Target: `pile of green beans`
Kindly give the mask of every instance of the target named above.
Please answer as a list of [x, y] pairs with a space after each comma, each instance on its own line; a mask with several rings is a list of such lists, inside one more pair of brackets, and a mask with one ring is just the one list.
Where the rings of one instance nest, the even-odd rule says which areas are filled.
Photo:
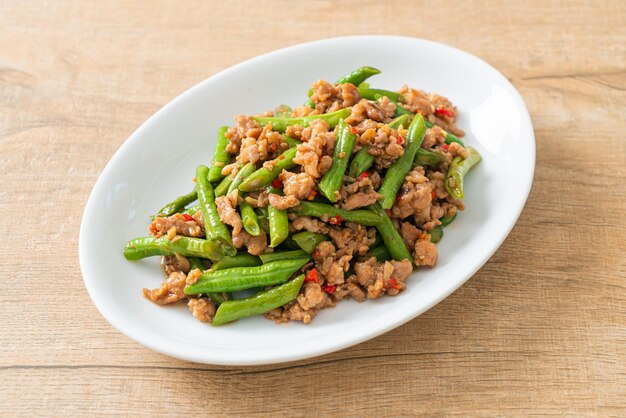
[[[217, 326], [254, 315], [265, 313], [295, 300], [305, 281], [305, 275], [319, 259], [311, 260], [320, 244], [332, 240], [328, 235], [307, 231], [289, 233], [289, 213], [316, 218], [334, 225], [326, 229], [329, 235], [334, 237], [338, 227], [347, 222], [369, 227], [368, 236], [374, 238], [365, 257], [374, 257], [380, 262], [391, 260], [413, 260], [411, 252], [390, 217], [390, 213], [407, 174], [413, 167], [444, 167], [446, 154], [436, 150], [427, 150], [421, 147], [426, 131], [434, 125], [419, 114], [414, 114], [401, 105], [406, 100], [400, 93], [372, 87], [365, 81], [381, 71], [365, 65], [335, 80], [337, 85], [350, 83], [357, 87], [360, 97], [369, 101], [386, 97], [396, 104], [395, 118], [387, 124], [392, 129], [407, 128], [404, 152], [390, 167], [381, 171], [380, 201], [366, 208], [343, 210], [338, 202], [344, 181], [350, 184], [373, 167], [375, 159], [366, 145], [354, 152], [359, 137], [357, 130], [346, 121], [353, 111], [350, 107], [327, 113], [292, 118], [292, 109], [286, 105], [278, 106], [273, 117], [252, 117], [262, 128], [271, 125], [272, 131], [282, 134], [284, 151], [271, 162], [243, 163], [231, 153], [227, 136], [228, 126], [218, 128], [215, 150], [209, 166], [199, 165], [195, 170], [195, 189], [167, 203], [151, 218], [156, 222], [150, 227], [153, 234], [160, 217], [169, 217], [181, 213], [172, 222], [198, 222], [189, 216], [201, 211], [205, 237], [169, 236], [151, 236], [132, 239], [124, 247], [124, 256], [129, 260], [138, 260], [152, 256], [186, 256], [191, 269], [201, 269], [200, 279], [184, 288], [184, 295], [209, 298], [218, 308], [211, 324]], [[301, 141], [284, 134], [288, 127], [298, 125], [306, 129], [314, 120], [324, 120], [336, 134], [332, 163], [308, 198], [286, 211], [272, 206], [257, 207], [257, 195], [264, 190], [269, 194], [283, 195], [282, 183], [277, 179], [284, 170], [297, 172], [301, 169], [294, 161]], [[247, 238], [269, 235], [269, 247], [259, 256], [235, 249], [229, 227], [221, 221], [215, 199], [226, 195], [237, 202], [231, 203], [240, 216]], [[473, 147], [467, 147], [468, 158], [455, 157], [450, 164], [444, 182], [444, 188], [453, 199], [464, 199], [463, 181], [465, 176], [482, 158]], [[439, 219], [439, 225], [427, 231], [432, 242], [437, 243], [443, 238], [444, 230], [456, 217], [456, 213]], [[258, 289], [253, 296], [237, 299], [237, 291]], [[453, 134], [447, 133], [445, 143], [464, 143]], [[222, 175], [225, 166], [234, 162], [237, 168], [229, 175]], [[316, 106], [309, 100], [305, 105]]]

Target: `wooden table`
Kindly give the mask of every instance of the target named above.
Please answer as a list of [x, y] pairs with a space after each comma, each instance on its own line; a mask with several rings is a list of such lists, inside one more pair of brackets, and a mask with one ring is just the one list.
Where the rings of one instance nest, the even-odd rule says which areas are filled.
[[[256, 1], [236, 2], [159, 2], [7, 1], [0, 3], [0, 229], [3, 233], [1, 253], [0, 415], [150, 415], [161, 414], [267, 415], [549, 415], [626, 415], [626, 209], [626, 117], [626, 2], [513, 1], [496, 7], [494, 2], [473, 1], [453, 8], [449, 2]], [[258, 54], [305, 41], [341, 35], [374, 33], [397, 34], [433, 39], [478, 55], [503, 72], [526, 98], [537, 136], [537, 165], [534, 185], [524, 212], [508, 239], [483, 269], [453, 295], [417, 319], [372, 341], [320, 358], [277, 366], [228, 368], [188, 363], [163, 356], [136, 344], [111, 327], [94, 308], [83, 286], [76, 253], [79, 224], [87, 196], [108, 159], [137, 126], [180, 92], [216, 72]]]

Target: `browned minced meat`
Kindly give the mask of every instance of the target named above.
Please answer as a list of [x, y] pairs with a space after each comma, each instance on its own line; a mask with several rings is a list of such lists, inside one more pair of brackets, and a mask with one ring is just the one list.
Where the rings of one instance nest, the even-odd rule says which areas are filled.
[[303, 130], [301, 138], [304, 142], [298, 145], [295, 157], [293, 161], [303, 167], [305, 172], [314, 179], [320, 178], [325, 172], [329, 170], [332, 163], [332, 156], [336, 138], [335, 132], [329, 132], [329, 126], [324, 120], [315, 120], [311, 122], [309, 127]]
[[283, 183], [283, 190], [285, 195], [293, 196], [297, 199], [302, 200], [307, 199], [311, 194], [315, 186], [315, 181], [310, 175], [305, 172], [299, 173], [298, 174], [283, 170], [279, 177], [279, 178]]
[[417, 240], [422, 236], [422, 232], [416, 227], [412, 224], [408, 222], [401, 222], [400, 233], [401, 236], [408, 248], [413, 248]]
[[410, 260], [394, 261], [386, 261], [383, 263], [378, 262], [373, 256], [367, 260], [362, 262], [358, 262], [354, 264], [355, 275], [350, 277], [350, 281], [355, 282], [367, 290], [367, 298], [373, 299], [381, 296], [386, 293], [393, 296], [396, 295], [405, 288], [404, 281], [412, 272], [412, 266]]
[[352, 125], [357, 125], [366, 119], [370, 119], [377, 122], [388, 123], [391, 119], [396, 109], [396, 105], [386, 97], [383, 97], [377, 101], [372, 101], [363, 99], [353, 106], [351, 115], [345, 119], [346, 123]]
[[423, 167], [417, 167], [409, 172], [405, 178], [405, 182], [402, 186], [392, 210], [392, 217], [403, 219], [414, 214], [418, 225], [430, 221], [430, 209], [432, 198], [432, 189], [428, 179], [425, 175]]
[[235, 118], [236, 125], [229, 128], [225, 134], [225, 137], [229, 139], [229, 143], [226, 148], [226, 151], [231, 154], [235, 155], [239, 153], [243, 138], [258, 138], [261, 133], [261, 126], [251, 117], [243, 115], [237, 115]]
[[150, 224], [149, 230], [152, 235], [159, 237], [168, 233], [174, 227], [177, 235], [180, 235], [192, 237], [204, 236], [203, 224], [199, 223], [197, 219], [186, 221], [183, 214], [178, 213], [168, 217], [156, 217], [154, 221]]
[[[428, 94], [423, 91], [410, 88], [405, 85], [399, 92], [402, 96], [404, 103], [402, 106], [414, 113], [420, 113], [432, 123], [441, 127], [457, 136], [464, 136], [464, 132], [455, 125], [455, 120], [457, 111], [453, 104], [446, 98], [435, 94]], [[443, 114], [435, 114], [436, 109], [445, 109], [446, 112], [450, 112], [453, 116], [447, 116]]]
[[278, 323], [290, 321], [301, 321], [307, 325], [312, 319], [323, 307], [334, 306], [334, 303], [325, 291], [321, 288], [320, 284], [312, 282], [306, 282], [296, 300], [288, 304], [283, 307], [274, 309], [265, 314], [266, 317], [273, 320]]
[[333, 85], [324, 80], [320, 80], [313, 84], [313, 90], [314, 92], [310, 99], [315, 105], [315, 109], [321, 113], [327, 113], [355, 105], [360, 99], [357, 87], [352, 84], [348, 83], [337, 85]]
[[421, 147], [425, 149], [430, 149], [436, 147], [434, 146], [443, 145], [445, 141], [446, 133], [443, 129], [438, 126], [434, 126], [431, 128], [427, 129], [422, 142]]
[[328, 234], [329, 228], [327, 224], [317, 219], [305, 216], [299, 216], [295, 214], [288, 214], [290, 222], [290, 227], [295, 231], [305, 230], [311, 232], [317, 233]]
[[203, 322], [212, 322], [214, 316], [216, 312], [216, 307], [213, 302], [206, 298], [191, 298], [188, 303], [188, 307], [194, 317], [199, 320]]
[[355, 278], [351, 282], [349, 277], [347, 282], [338, 286], [333, 294], [333, 299], [338, 302], [348, 296], [353, 298], [359, 302], [363, 302], [367, 297], [366, 292], [357, 284]]
[[249, 253], [255, 255], [260, 255], [264, 253], [267, 248], [267, 237], [265, 232], [261, 230], [259, 236], [253, 236], [248, 233], [244, 230], [242, 230], [236, 234], [233, 231], [232, 238], [233, 244], [236, 248], [240, 248], [246, 246]]
[[423, 238], [415, 242], [414, 251], [414, 258], [416, 265], [421, 266], [434, 267], [436, 263], [438, 256], [438, 251], [436, 245], [430, 241], [430, 235], [426, 234]]
[[[307, 105], [304, 105], [293, 108], [292, 117], [301, 117], [318, 114], [321, 113], [316, 109], [314, 109]], [[292, 136], [292, 135], [288, 133], [290, 132], [288, 131], [286, 132], [288, 136]]]
[[175, 254], [174, 256], [163, 256], [161, 259], [161, 264], [167, 276], [173, 272], [179, 272], [188, 273], [190, 269], [190, 264], [187, 258], [179, 254]]
[[348, 254], [349, 255], [364, 255], [375, 241], [376, 230], [373, 228], [365, 228], [367, 227], [355, 223], [347, 222], [343, 228], [341, 227], [334, 226], [330, 228], [328, 234], [336, 245], [338, 250], [338, 255]]
[[163, 305], [178, 302], [186, 297], [183, 290], [186, 285], [186, 275], [182, 272], [172, 272], [164, 282], [157, 288], [151, 290], [144, 288], [142, 292], [144, 296], [156, 304]]
[[394, 162], [403, 155], [406, 142], [396, 129], [391, 128], [386, 124], [378, 123], [376, 124], [362, 124], [357, 127], [357, 131], [364, 129], [357, 140], [357, 144], [362, 147], [367, 146], [370, 154], [376, 156], [375, 163], [376, 167], [380, 169], [389, 167]]
[[284, 142], [282, 134], [272, 130], [271, 124], [267, 124], [262, 130], [258, 137], [246, 137], [241, 140], [240, 151], [236, 158], [240, 164], [245, 164], [249, 162], [254, 163], [274, 159], [288, 148], [288, 144]]
[[348, 177], [344, 177], [344, 184], [340, 191], [340, 204], [343, 209], [350, 210], [370, 205], [376, 203], [382, 196], [375, 191], [380, 187], [381, 180], [380, 176], [376, 171], [370, 175], [361, 177], [353, 181]]
[[243, 226], [241, 218], [239, 214], [235, 209], [237, 202], [237, 192], [227, 196], [222, 196], [215, 199], [215, 202], [220, 219], [223, 223], [229, 225], [233, 227], [233, 234], [238, 234], [242, 230]]
[[301, 201], [293, 195], [286, 195], [282, 196], [277, 194], [270, 193], [268, 196], [269, 204], [276, 209], [283, 210], [297, 206]]
[[320, 279], [332, 285], [340, 284], [344, 282], [344, 274], [349, 268], [352, 257], [352, 254], [341, 254], [337, 252], [335, 247], [331, 241], [325, 241], [320, 243], [313, 254], [317, 269]]

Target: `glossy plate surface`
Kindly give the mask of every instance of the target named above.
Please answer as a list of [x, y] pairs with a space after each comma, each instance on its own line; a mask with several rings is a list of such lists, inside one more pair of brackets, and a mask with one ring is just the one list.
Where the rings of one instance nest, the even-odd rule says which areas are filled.
[[[522, 98], [512, 85], [494, 68], [472, 55], [441, 44], [412, 38], [380, 36], [362, 36], [329, 39], [286, 48], [249, 60], [213, 76], [188, 90], [161, 109], [138, 129], [113, 156], [96, 183], [86, 206], [81, 226], [79, 247], [80, 263], [86, 287], [97, 308], [110, 323], [132, 339], [159, 352], [190, 361], [229, 365], [269, 364], [306, 358], [345, 348], [384, 333], [416, 317], [450, 294], [472, 276], [491, 256], [504, 240], [515, 223], [525, 203], [532, 183], [535, 160], [535, 145], [532, 123]], [[467, 132], [465, 142], [481, 151], [484, 160], [468, 175], [465, 191], [466, 210], [445, 230], [445, 236], [438, 246], [440, 257], [436, 268], [417, 272], [407, 281], [408, 289], [397, 297], [386, 297], [360, 304], [352, 300], [339, 303], [336, 308], [323, 310], [309, 326], [296, 323], [277, 325], [261, 317], [250, 318], [227, 326], [215, 327], [197, 321], [184, 306], [160, 307], [141, 297], [141, 288], [157, 287], [164, 277], [156, 258], [135, 262], [126, 261], [121, 253], [125, 242], [134, 237], [147, 235], [148, 218], [167, 201], [191, 190], [196, 165], [210, 162], [218, 126], [232, 124], [234, 115], [259, 113], [283, 103], [295, 106], [302, 103], [311, 84], [318, 79], [332, 80], [362, 65], [376, 66], [383, 72], [369, 80], [374, 87], [398, 89], [404, 84], [448, 97], [460, 110], [458, 125]]]

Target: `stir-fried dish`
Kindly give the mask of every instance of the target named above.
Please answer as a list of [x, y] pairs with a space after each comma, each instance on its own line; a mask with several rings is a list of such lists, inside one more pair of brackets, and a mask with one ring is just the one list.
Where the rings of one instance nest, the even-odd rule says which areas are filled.
[[158, 255], [167, 279], [154, 289], [143, 289], [143, 295], [158, 305], [186, 302], [195, 319], [219, 325], [260, 313], [278, 323], [293, 320], [308, 323], [324, 308], [333, 307], [346, 297], [361, 302], [386, 295], [397, 296], [407, 287], [406, 279], [417, 269], [434, 267], [438, 257], [437, 243], [442, 239], [444, 229], [463, 207], [463, 176], [482, 159], [476, 150], [463, 144], [464, 132], [455, 125], [457, 109], [447, 98], [404, 86], [398, 92], [371, 87], [365, 80], [381, 71], [363, 66], [332, 83], [322, 80], [315, 82], [304, 105], [292, 109], [285, 105], [257, 116], [237, 115], [233, 126], [218, 129], [216, 148], [210, 166], [198, 165], [190, 192], [165, 205], [151, 220], [148, 237], [134, 239], [127, 243], [123, 254], [130, 261]]

